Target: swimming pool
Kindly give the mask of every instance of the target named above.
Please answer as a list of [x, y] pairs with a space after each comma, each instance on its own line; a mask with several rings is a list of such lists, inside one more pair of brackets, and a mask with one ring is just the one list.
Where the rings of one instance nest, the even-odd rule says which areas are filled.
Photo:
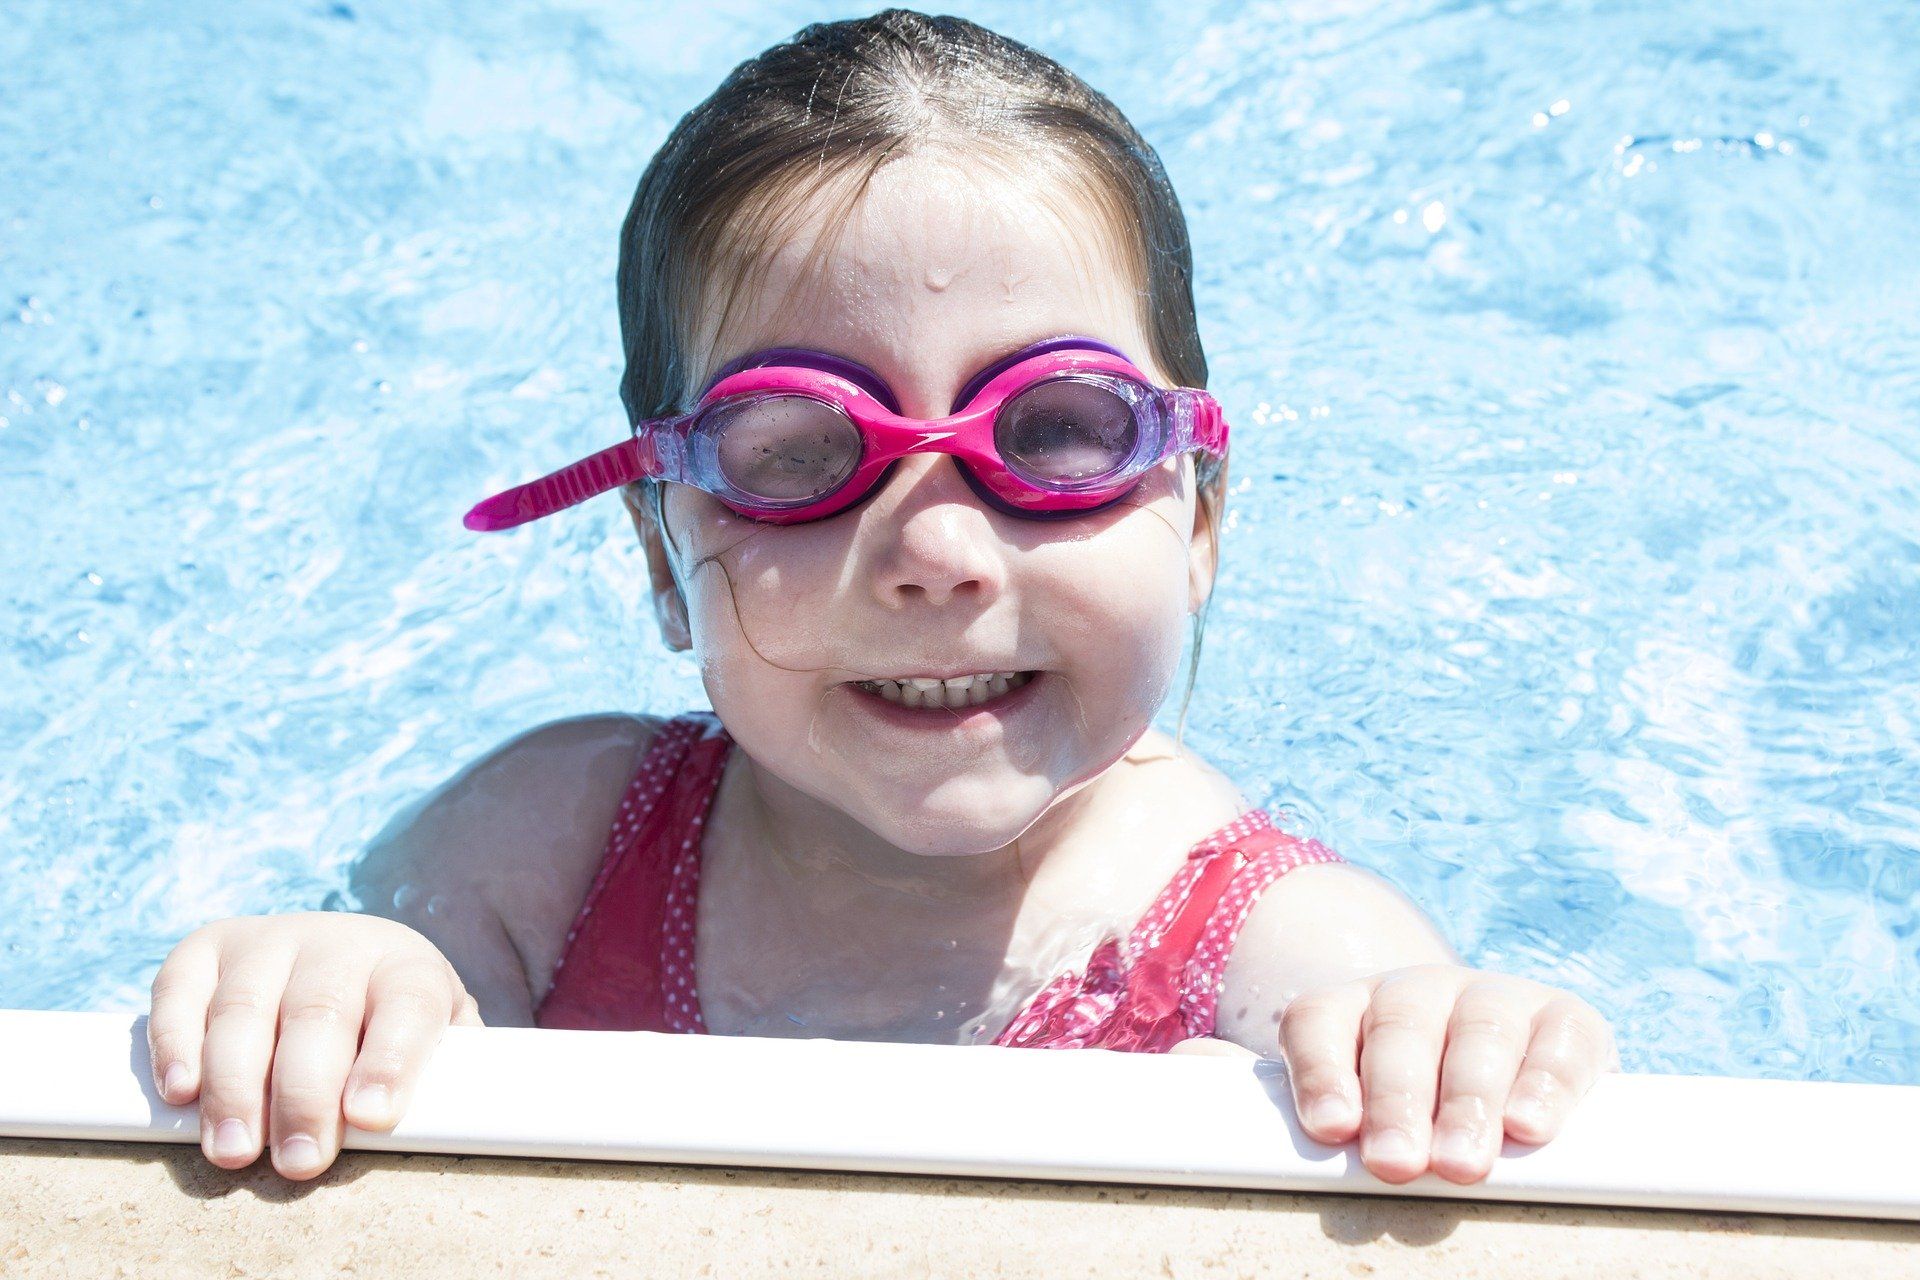
[[[1126, 109], [1163, 156], [1191, 220], [1213, 386], [1237, 426], [1228, 546], [1186, 737], [1262, 804], [1399, 885], [1438, 919], [1467, 961], [1575, 989], [1614, 1021], [1626, 1071], [1920, 1084], [1920, 313], [1920, 11], [1901, 0], [1768, 6], [1391, 2], [1142, 6], [1116, 26], [1103, 5], [953, 8], [1055, 54]], [[614, 239], [635, 179], [668, 127], [738, 60], [809, 21], [866, 8], [754, 3], [675, 13], [608, 2], [468, 8], [430, 5], [10, 6], [0, 36], [0, 501], [8, 562], [0, 669], [0, 989], [16, 1009], [135, 1009], [172, 943], [210, 917], [342, 904], [347, 865], [393, 810], [479, 752], [531, 724], [578, 712], [705, 705], [692, 663], [659, 647], [632, 532], [613, 502], [503, 538], [464, 532], [466, 505], [618, 430]]]

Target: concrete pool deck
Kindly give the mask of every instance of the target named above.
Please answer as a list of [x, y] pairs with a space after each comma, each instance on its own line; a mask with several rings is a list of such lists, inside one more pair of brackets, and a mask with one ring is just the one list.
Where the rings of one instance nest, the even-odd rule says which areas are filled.
[[1351, 1276], [1920, 1277], [1920, 1089], [1888, 1085], [1605, 1073], [1549, 1144], [1506, 1144], [1485, 1181], [1463, 1188], [1429, 1173], [1398, 1187], [1374, 1179], [1348, 1145], [1324, 1147], [1298, 1130], [1281, 1064], [1264, 1059], [493, 1028], [448, 1028], [393, 1132], [347, 1131], [347, 1151], [318, 1179], [291, 1183], [264, 1156], [244, 1171], [219, 1170], [200, 1155], [198, 1110], [158, 1100], [148, 1072], [144, 1014], [0, 1011], [0, 1277], [152, 1275], [763, 1275], [799, 1268], [837, 1276]]
[[288, 1183], [263, 1158], [243, 1171], [218, 1170], [187, 1144], [0, 1139], [0, 1274], [9, 1277], [396, 1276], [427, 1278], [636, 1276], [1033, 1277], [1472, 1277], [1476, 1280], [1581, 1278], [1910, 1280], [1920, 1273], [1920, 1223], [1840, 1218], [1704, 1213], [1364, 1196], [352, 1151], [312, 1182]]

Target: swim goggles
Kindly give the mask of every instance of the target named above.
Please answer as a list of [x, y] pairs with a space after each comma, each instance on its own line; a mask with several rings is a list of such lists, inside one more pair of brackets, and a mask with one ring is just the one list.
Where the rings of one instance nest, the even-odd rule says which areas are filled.
[[537, 480], [486, 498], [464, 516], [467, 529], [488, 532], [520, 526], [646, 476], [686, 484], [706, 492], [739, 515], [768, 523], [789, 524], [829, 518], [872, 497], [901, 457], [934, 451], [953, 455], [965, 480], [985, 503], [1008, 515], [1038, 519], [1080, 516], [1117, 503], [1163, 460], [1197, 448], [1224, 455], [1229, 431], [1216, 401], [1203, 389], [1157, 387], [1117, 349], [1087, 337], [1066, 336], [1032, 344], [977, 373], [957, 395], [950, 417], [923, 420], [902, 416], [892, 390], [872, 371], [852, 360], [799, 348], [772, 348], [740, 357], [715, 373], [692, 412], [634, 423], [630, 438]]

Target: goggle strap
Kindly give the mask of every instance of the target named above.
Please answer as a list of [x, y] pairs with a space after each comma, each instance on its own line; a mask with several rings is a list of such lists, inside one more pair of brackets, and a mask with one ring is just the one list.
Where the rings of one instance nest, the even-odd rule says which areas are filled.
[[598, 495], [653, 474], [657, 459], [650, 433], [643, 433], [600, 451], [544, 477], [513, 488], [482, 501], [465, 514], [464, 526], [473, 531], [496, 531], [515, 527], [580, 503]]
[[1176, 444], [1181, 450], [1196, 445], [1216, 455], [1224, 454], [1227, 446], [1228, 427], [1218, 403], [1206, 390], [1183, 388], [1173, 392], [1176, 398]]

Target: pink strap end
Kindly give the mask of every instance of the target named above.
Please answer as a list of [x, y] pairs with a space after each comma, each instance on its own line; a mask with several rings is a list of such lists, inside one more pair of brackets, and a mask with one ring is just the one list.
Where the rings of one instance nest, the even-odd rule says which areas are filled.
[[483, 500], [468, 511], [463, 520], [464, 527], [471, 531], [488, 532], [509, 529], [545, 514], [535, 509], [527, 486], [521, 486]]
[[630, 438], [540, 479], [506, 490], [483, 500], [467, 512], [462, 522], [469, 531], [485, 532], [504, 530], [544, 517], [625, 484], [644, 478], [649, 472], [638, 441]]

